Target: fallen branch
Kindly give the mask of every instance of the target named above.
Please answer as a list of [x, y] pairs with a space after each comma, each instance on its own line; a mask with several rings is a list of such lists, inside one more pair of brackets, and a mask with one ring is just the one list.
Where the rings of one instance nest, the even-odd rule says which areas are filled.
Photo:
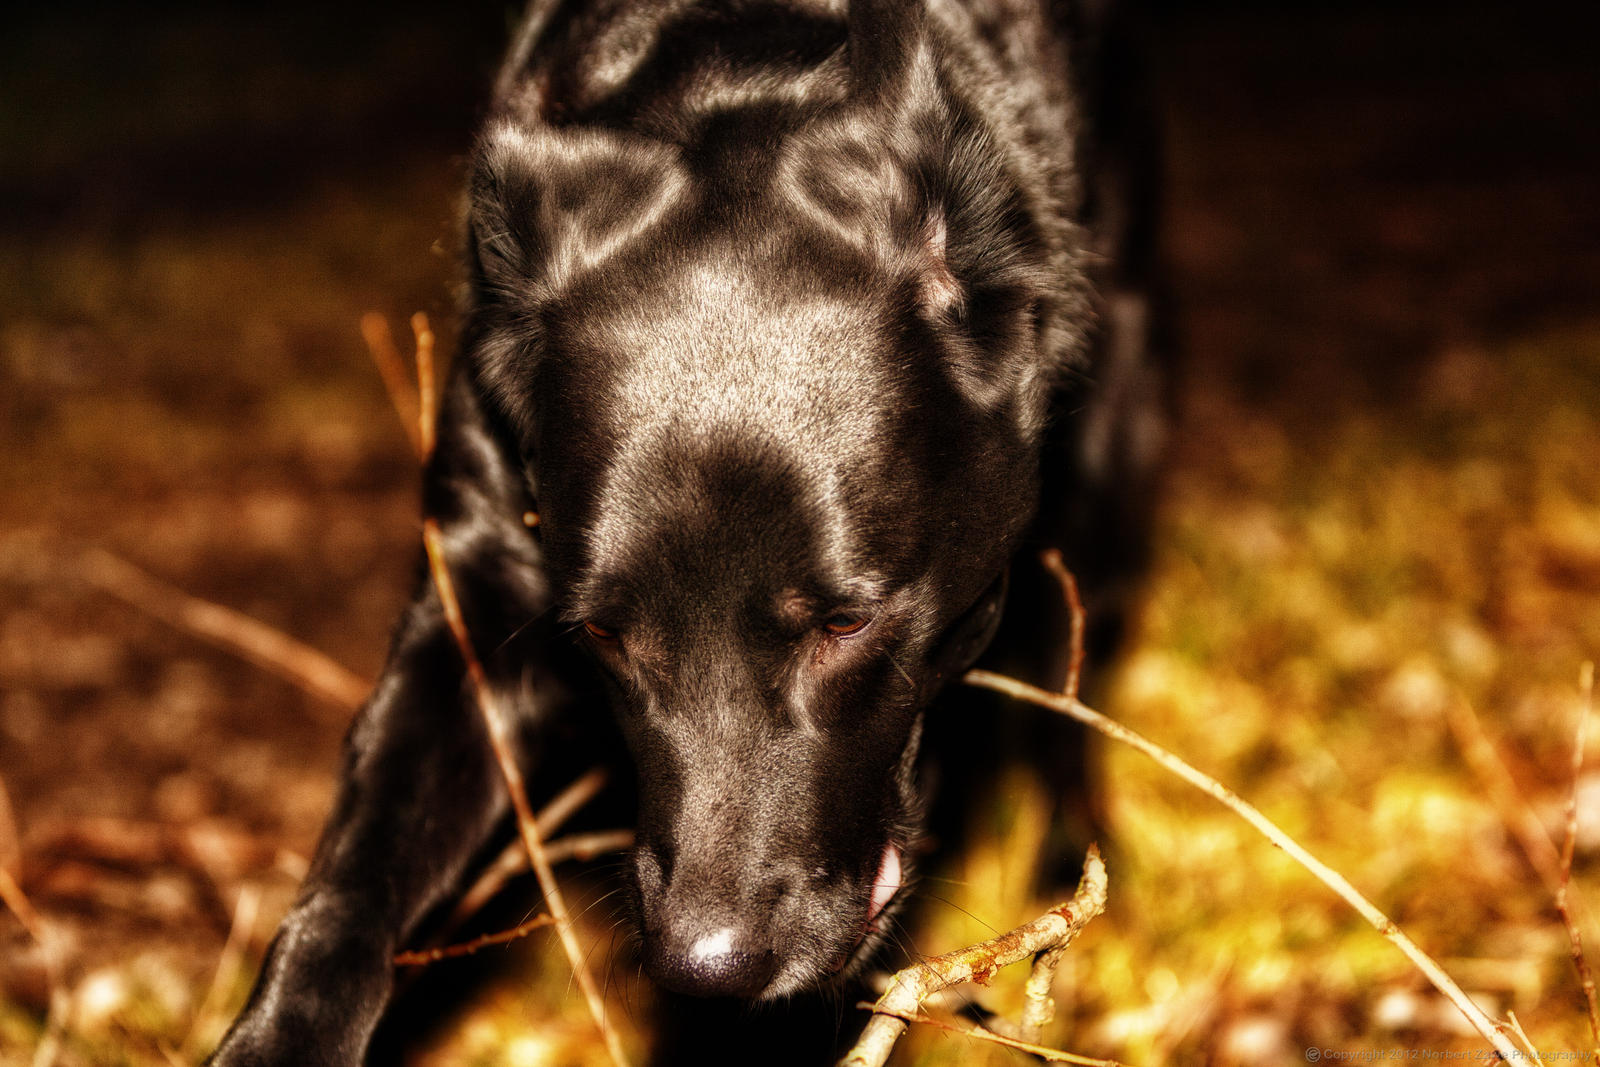
[[1565, 846], [1558, 849], [1541, 819], [1523, 796], [1497, 748], [1488, 737], [1473, 707], [1459, 695], [1447, 707], [1447, 720], [1468, 763], [1485, 788], [1505, 824], [1552, 897], [1568, 937], [1571, 956], [1584, 998], [1596, 1054], [1600, 1056], [1600, 1013], [1595, 984], [1583, 948], [1581, 931], [1587, 919], [1592, 929], [1593, 921], [1581, 898], [1574, 901], [1570, 886], [1571, 866], [1576, 839], [1577, 789], [1584, 756], [1586, 721], [1592, 698], [1593, 663], [1584, 663], [1579, 675], [1579, 714], [1572, 756], [1572, 778], [1567, 807]]
[[1222, 784], [1131, 729], [1082, 704], [1078, 700], [987, 671], [973, 669], [964, 676], [966, 683], [992, 690], [1059, 712], [1139, 751], [1232, 810], [1341, 897], [1386, 938], [1396, 945], [1508, 1061], [1519, 1056], [1503, 1025], [1493, 1022], [1426, 953], [1340, 874], [1318, 860], [1256, 809]]
[[[629, 1062], [612, 1027], [606, 1021], [603, 1001], [588, 967], [551, 867], [553, 861], [544, 846], [539, 820], [532, 814], [520, 769], [509, 744], [508, 729], [472, 644], [451, 579], [437, 521], [425, 517], [423, 535], [430, 571], [450, 628], [463, 660], [513, 807], [522, 846], [546, 900], [550, 916], [592, 1016], [613, 1062], [623, 1067]], [[426, 466], [433, 453], [437, 428], [437, 400], [434, 364], [434, 337], [425, 315], [418, 311], [411, 320], [415, 343], [416, 391], [413, 395], [398, 369], [399, 360], [385, 319], [372, 313], [363, 318], [363, 332], [387, 385], [393, 404], [410, 433], [420, 461]], [[477, 907], [499, 888], [493, 883], [482, 890], [476, 884], [469, 894]], [[485, 876], [492, 878], [501, 865], [498, 861]], [[561, 811], [552, 824], [566, 818], [570, 811]], [[568, 790], [585, 788], [586, 777]], [[573, 803], [573, 810], [588, 797]], [[558, 796], [551, 807], [563, 803]]]
[[522, 774], [510, 745], [509, 725], [500, 710], [466, 628], [444, 554], [442, 536], [435, 519], [424, 520], [424, 542], [434, 582], [450, 629], [462, 656], [487, 729], [493, 752], [506, 783], [520, 834], [578, 984], [613, 1062], [623, 1067], [628, 1063], [615, 1031], [606, 1023], [604, 1003], [577, 940], [568, 912], [540, 840], [537, 824], [526, 796]]
[[1065, 944], [1043, 950], [1037, 954], [1024, 989], [1024, 1006], [1022, 1018], [1016, 1029], [1015, 1038], [1026, 1043], [1037, 1043], [1042, 1037], [1045, 1027], [1054, 1018], [1055, 1004], [1052, 993], [1056, 973], [1065, 954]]
[[926, 1025], [955, 1034], [1000, 1045], [1031, 1054], [1046, 1061], [1078, 1064], [1087, 1067], [1121, 1067], [1118, 1061], [1090, 1058], [1009, 1037], [995, 1031], [976, 1026], [958, 1025], [920, 1013], [904, 1013], [876, 1007], [872, 1002], [859, 1002], [856, 1007], [865, 1010], [871, 1010], [896, 1017], [906, 1022]]
[[[556, 830], [604, 787], [608, 777], [605, 768], [596, 767], [577, 779], [548, 802], [535, 817], [536, 828], [551, 867], [569, 859], [586, 860], [598, 855], [631, 847], [634, 840], [634, 831], [621, 829], [574, 835], [550, 840]], [[463, 894], [434, 937], [435, 942], [444, 940], [496, 896], [510, 879], [529, 870], [528, 852], [519, 837], [509, 843], [499, 856], [486, 867], [468, 891]]]
[[873, 1015], [854, 1047], [841, 1063], [841, 1067], [881, 1067], [907, 1028], [906, 1017], [916, 1015], [923, 1000], [937, 991], [969, 981], [987, 982], [997, 971], [1034, 954], [1069, 944], [1081, 929], [1104, 909], [1106, 898], [1106, 873], [1097, 848], [1091, 846], [1085, 861], [1084, 873], [1074, 898], [1038, 918], [996, 938], [944, 955], [926, 959], [893, 975], [888, 988], [872, 1007]]
[[309, 692], [349, 711], [360, 707], [370, 691], [371, 683], [317, 650], [238, 611], [192, 596], [100, 548], [89, 550], [81, 560], [81, 574], [94, 586], [170, 625], [186, 631], [245, 658]]

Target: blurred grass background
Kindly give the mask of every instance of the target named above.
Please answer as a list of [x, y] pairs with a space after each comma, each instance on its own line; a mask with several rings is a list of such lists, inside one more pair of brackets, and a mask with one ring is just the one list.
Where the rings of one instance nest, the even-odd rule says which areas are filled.
[[[1100, 706], [1239, 790], [1370, 896], [1497, 1015], [1514, 1010], [1541, 1049], [1593, 1048], [1552, 900], [1450, 727], [1452, 708], [1472, 707], [1524, 801], [1558, 835], [1568, 788], [1580, 664], [1600, 651], [1600, 220], [1594, 199], [1600, 95], [1585, 37], [1563, 21], [1483, 4], [1407, 8], [1211, 4], [1158, 10], [1157, 80], [1170, 151], [1167, 237], [1185, 349], [1182, 412], [1139, 629]], [[0, 863], [15, 872], [63, 950], [67, 1024], [58, 1064], [194, 1063], [237, 1005], [327, 807], [345, 713], [111, 599], [83, 579], [82, 552], [103, 546], [192, 593], [244, 610], [371, 676], [407, 587], [417, 540], [414, 463], [356, 332], [361, 313], [428, 311], [447, 339], [460, 162], [514, 10], [498, 3], [439, 9], [359, 1], [336, 8], [93, 5], [36, 13], [0, 38], [0, 761], [17, 840], [0, 824]], [[1052, 1044], [1129, 1063], [1301, 1063], [1304, 1048], [1466, 1050], [1482, 1044], [1385, 941], [1235, 818], [1130, 752], [1099, 751], [1112, 904], [1066, 959]], [[411, 1057], [419, 1064], [602, 1062], [559, 955], [537, 936], [510, 950]], [[945, 870], [916, 945], [942, 952], [1030, 918], [1044, 903], [1027, 896], [1050, 784], [1020, 780], [980, 821], [983, 843]], [[0, 911], [0, 1065], [31, 1063], [50, 991], [37, 949], [11, 914]], [[1575, 886], [1592, 899], [1600, 867], [1600, 773], [1584, 770]], [[946, 1033], [914, 1032], [898, 1062], [966, 1065], [1015, 1059]], [[261, 895], [242, 971], [202, 1008], [244, 888]], [[1021, 973], [973, 994], [996, 1008], [1018, 1003]], [[618, 1013], [637, 1021], [648, 992], [619, 974]]]

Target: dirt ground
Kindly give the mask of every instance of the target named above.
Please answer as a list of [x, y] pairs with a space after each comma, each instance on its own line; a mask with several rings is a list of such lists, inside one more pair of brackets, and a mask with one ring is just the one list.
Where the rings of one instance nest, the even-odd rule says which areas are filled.
[[[494, 3], [439, 11], [358, 1], [331, 14], [309, 4], [246, 12], [183, 4], [38, 15], [0, 38], [0, 776], [0, 866], [16, 875], [62, 963], [55, 976], [17, 918], [0, 910], [0, 1065], [35, 1062], [54, 988], [63, 1029], [46, 1043], [59, 1064], [196, 1062], [221, 1032], [316, 840], [349, 713], [107, 592], [107, 553], [188, 594], [240, 610], [371, 678], [415, 570], [416, 462], [360, 342], [360, 315], [429, 313], [448, 352], [461, 163], [511, 12]], [[1494, 5], [1294, 9], [1250, 5], [1162, 11], [1155, 67], [1169, 150], [1168, 243], [1184, 350], [1184, 389], [1145, 620], [1107, 707], [1251, 796], [1371, 894], [1501, 1016], [1515, 1010], [1539, 1047], [1594, 1049], [1551, 902], [1517, 812], [1559, 837], [1581, 663], [1600, 654], [1600, 91], [1587, 34]], [[1107, 754], [1102, 783], [1122, 854], [1112, 873], [1113, 911], [1063, 979], [1062, 1045], [1130, 1063], [1300, 1063], [1306, 1050], [1481, 1048], [1384, 942], [1227, 818], [1122, 754]], [[492, 984], [415, 1054], [418, 1062], [592, 1063], [596, 1054], [559, 978]], [[1038, 843], [1027, 798], [995, 816], [994, 846], [965, 872], [968, 907], [999, 928], [1027, 918], [1012, 865]], [[1584, 777], [1576, 881], [1581, 891], [1600, 873], [1600, 777]], [[1509, 795], [1457, 739], [1469, 704], [1510, 777]], [[979, 1062], [984, 1053], [958, 1038], [922, 1035], [904, 1062]], [[240, 972], [215, 975], [233, 926], [241, 926]]]

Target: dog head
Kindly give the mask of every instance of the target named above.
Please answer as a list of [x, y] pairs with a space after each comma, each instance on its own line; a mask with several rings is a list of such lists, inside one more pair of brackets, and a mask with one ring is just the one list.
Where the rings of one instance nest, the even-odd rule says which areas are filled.
[[[984, 648], [998, 620], [1007, 560], [1035, 507], [1038, 441], [1052, 375], [1037, 335], [1047, 269], [1020, 194], [981, 127], [940, 86], [932, 56], [909, 37], [904, 57], [871, 56], [872, 77], [818, 74], [802, 106], [715, 107], [675, 98], [668, 124], [555, 125], [529, 112], [497, 122], [478, 149], [470, 218], [473, 277], [468, 344], [477, 385], [514, 430], [537, 501], [550, 574], [575, 634], [601, 666], [639, 771], [641, 812], [634, 870], [646, 968], [663, 984], [686, 992], [771, 999], [818, 983], [865, 957], [909, 875], [908, 853], [921, 823], [915, 766], [923, 710], [935, 692]], [[848, 63], [869, 66], [852, 40]]]

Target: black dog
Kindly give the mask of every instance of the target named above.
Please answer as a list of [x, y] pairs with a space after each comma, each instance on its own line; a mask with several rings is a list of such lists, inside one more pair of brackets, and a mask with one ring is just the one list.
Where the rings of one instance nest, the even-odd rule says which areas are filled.
[[[1089, 18], [1036, 0], [854, 0], [636, 3], [536, 0], [508, 65], [472, 170], [464, 340], [425, 479], [425, 510], [439, 521], [474, 642], [519, 721], [527, 777], [548, 793], [596, 761], [632, 760], [638, 786], [638, 841], [630, 866], [643, 966], [659, 984], [684, 993], [769, 1001], [841, 981], [872, 955], [907, 883], [927, 812], [921, 759], [929, 702], [984, 651], [1000, 625], [1012, 557], [1053, 543], [1104, 590], [1137, 560], [1137, 536], [1155, 396], [1132, 279], [1099, 267], [1136, 229], [1124, 187], [1085, 178], [1091, 128], [1097, 168], [1129, 155], [1119, 124], [1085, 120], [1084, 57], [1066, 51]], [[422, 579], [374, 695], [350, 734], [343, 786], [303, 891], [274, 941], [251, 1001], [215, 1056], [217, 1064], [359, 1063], [393, 988], [391, 957], [462, 881], [505, 823], [508, 802], [431, 582]], [[1043, 683], [1060, 673], [1061, 612], [1041, 571], [1027, 559], [1012, 579], [1008, 664]], [[1034, 751], [1059, 782], [1061, 750], [1052, 743]], [[953, 732], [975, 763], [972, 721]], [[1123, 295], [1096, 302], [1095, 281]]]

